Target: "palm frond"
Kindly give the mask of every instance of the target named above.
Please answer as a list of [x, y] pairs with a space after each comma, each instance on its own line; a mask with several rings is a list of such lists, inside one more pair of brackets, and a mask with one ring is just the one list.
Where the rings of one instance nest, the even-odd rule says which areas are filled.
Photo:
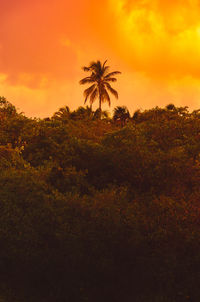
[[89, 65], [89, 69], [90, 68], [94, 67], [97, 63], [98, 62], [100, 61], [94, 62], [96, 61], [91, 61]]
[[102, 68], [102, 75], [106, 75], [107, 74], [109, 69], [110, 69], [110, 66], [106, 66], [105, 64], [107, 63], [107, 60], [103, 63]]
[[84, 104], [86, 103], [89, 96], [90, 96], [94, 89], [96, 85], [97, 84], [94, 84], [88, 88], [84, 91], [84, 95], [85, 99]]
[[105, 87], [104, 87], [101, 92], [102, 100], [102, 102], [108, 102], [109, 106], [111, 105], [110, 98], [110, 97]]
[[70, 108], [67, 106], [63, 106], [65, 107], [61, 107], [59, 110], [60, 112], [65, 113], [69, 113], [70, 112]]
[[105, 84], [109, 91], [118, 99], [118, 92], [114, 89], [113, 89], [109, 83], [105, 82]]
[[107, 75], [110, 68], [109, 66], [105, 66], [103, 69], [102, 75], [104, 75], [104, 77]]
[[115, 78], [108, 78], [107, 77], [106, 82], [116, 82], [118, 80]]
[[90, 69], [91, 70], [95, 72], [96, 73], [98, 73], [101, 68], [101, 62], [98, 60], [99, 61], [95, 62], [94, 61], [90, 63], [89, 67]]
[[59, 108], [59, 111], [55, 112], [53, 116], [54, 118], [58, 118], [69, 117], [70, 113], [70, 110], [68, 106], [63, 107]]
[[97, 88], [95, 88], [92, 93], [90, 97], [90, 104], [94, 104], [93, 103], [98, 94], [98, 92]]
[[82, 66], [82, 70], [86, 72], [90, 71], [90, 67], [88, 67], [84, 66], [83, 68]]
[[80, 80], [79, 82], [81, 85], [89, 83], [91, 83], [95, 82], [95, 80], [93, 76], [88, 76], [90, 77], [86, 77]]
[[107, 59], [103, 64], [103, 68], [104, 68], [106, 63], [107, 63]]
[[122, 73], [119, 71], [115, 71], [110, 73], [109, 73], [105, 76], [105, 80], [106, 79], [115, 75], [120, 74]]

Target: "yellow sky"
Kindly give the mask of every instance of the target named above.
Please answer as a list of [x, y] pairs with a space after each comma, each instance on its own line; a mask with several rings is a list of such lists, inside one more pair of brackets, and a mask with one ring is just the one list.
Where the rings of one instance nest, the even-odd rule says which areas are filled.
[[100, 1], [84, 0], [77, 0], [73, 2], [69, 0], [1, 0], [0, 61], [0, 95], [4, 96], [28, 116], [44, 117], [51, 115], [61, 106], [66, 105], [73, 109], [84, 104], [82, 94], [84, 87], [79, 85], [79, 80], [85, 76], [80, 66], [86, 65], [92, 60], [107, 60], [112, 70], [119, 70], [123, 73], [118, 78], [118, 82], [112, 85], [119, 91], [119, 100], [112, 99], [112, 106], [125, 105], [130, 109], [131, 113], [138, 108], [146, 109], [157, 105], [162, 106], [172, 102], [179, 106], [187, 105], [192, 109], [200, 108], [200, 5], [198, 0], [176, 0], [172, 1], [162, 0], [104, 0]]

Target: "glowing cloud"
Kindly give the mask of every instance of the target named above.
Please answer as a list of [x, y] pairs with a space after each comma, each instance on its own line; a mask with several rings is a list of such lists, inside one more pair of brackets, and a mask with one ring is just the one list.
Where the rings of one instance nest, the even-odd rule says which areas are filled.
[[[163, 76], [174, 75], [179, 76], [190, 75], [199, 77], [200, 49], [200, 22], [199, 20], [200, 8], [197, 1], [183, 1], [177, 0], [172, 3], [168, 1], [149, 0], [143, 1], [120, 0], [116, 9], [116, 20], [118, 20], [117, 29], [119, 33], [118, 41], [122, 42], [121, 53], [135, 69], [143, 71], [147, 73], [151, 76]], [[114, 6], [114, 0], [111, 0], [110, 4]]]
[[120, 97], [118, 103], [114, 102], [113, 105], [127, 105], [132, 111], [140, 107], [151, 107], [157, 105], [163, 106], [172, 101], [178, 105], [187, 105], [198, 108], [200, 97], [200, 6], [198, 0], [102, 0], [101, 3], [90, 0], [78, 0], [74, 2], [67, 0], [45, 0], [41, 1], [11, 0], [1, 0], [0, 63], [0, 81], [1, 95], [4, 95], [23, 111], [29, 115], [45, 116], [51, 114], [61, 106], [68, 105], [73, 108], [83, 104], [82, 89], [77, 82], [83, 77], [80, 66], [88, 64], [92, 60], [98, 59], [102, 60], [107, 59], [113, 70], [122, 70], [122, 75], [116, 84]]

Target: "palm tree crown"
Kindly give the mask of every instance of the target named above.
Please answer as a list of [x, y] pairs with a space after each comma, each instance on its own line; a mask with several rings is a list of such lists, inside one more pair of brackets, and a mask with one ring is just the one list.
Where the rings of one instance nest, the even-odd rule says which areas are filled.
[[125, 106], [117, 106], [114, 110], [113, 120], [116, 122], [118, 121], [120, 122], [123, 127], [130, 118], [130, 114], [128, 108]]
[[108, 103], [110, 107], [110, 97], [108, 91], [112, 93], [117, 99], [118, 97], [118, 92], [114, 89], [111, 87], [110, 82], [116, 82], [117, 80], [114, 76], [121, 73], [120, 71], [109, 72], [109, 66], [106, 66], [106, 61], [102, 64], [99, 60], [96, 62], [91, 62], [89, 66], [87, 67], [83, 67], [82, 69], [86, 72], [90, 72], [90, 75], [84, 78], [80, 81], [80, 84], [92, 84], [89, 88], [85, 89], [84, 93], [85, 99], [84, 103], [86, 103], [89, 97], [91, 107], [93, 103], [98, 96], [99, 102], [99, 109], [101, 112], [101, 106], [103, 102], [108, 102]]

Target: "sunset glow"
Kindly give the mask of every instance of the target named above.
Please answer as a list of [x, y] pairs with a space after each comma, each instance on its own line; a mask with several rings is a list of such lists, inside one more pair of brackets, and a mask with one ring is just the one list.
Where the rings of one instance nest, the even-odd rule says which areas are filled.
[[74, 2], [67, 0], [48, 1], [2, 0], [0, 13], [1, 19], [0, 44], [0, 81], [1, 95], [5, 97], [28, 116], [44, 117], [53, 114], [60, 106], [67, 105], [73, 109], [84, 104], [83, 89], [79, 84], [80, 79], [85, 76], [81, 68], [93, 60], [107, 60], [112, 70], [120, 70], [122, 74], [114, 86], [119, 92], [119, 100], [112, 99], [112, 106], [125, 105], [130, 109], [131, 113], [138, 108], [144, 109], [156, 106], [164, 106], [172, 102], [178, 106], [188, 106], [192, 109], [200, 108], [200, 5], [198, 0], [176, 0], [172, 1], [162, 0], [102, 0], [100, 4], [96, 1], [86, 0], [78, 0]]

